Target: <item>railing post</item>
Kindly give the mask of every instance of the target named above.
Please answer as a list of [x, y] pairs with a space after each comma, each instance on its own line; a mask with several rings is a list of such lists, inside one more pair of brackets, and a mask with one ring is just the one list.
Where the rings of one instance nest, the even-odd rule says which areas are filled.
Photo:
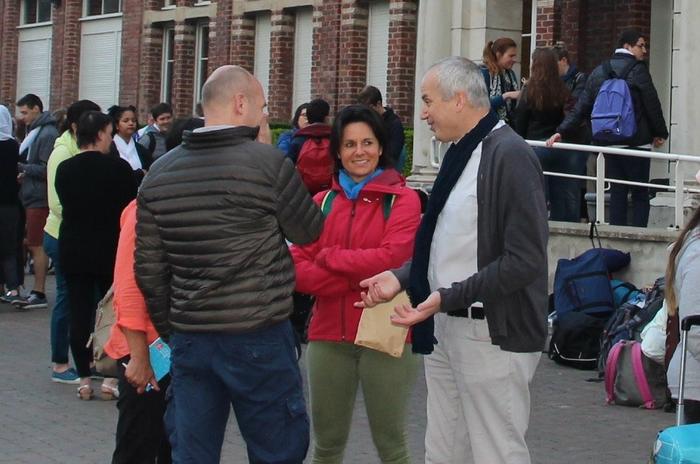
[[603, 153], [599, 153], [596, 162], [596, 222], [599, 224], [605, 224], [605, 191], [604, 193], [605, 185], [605, 159]]
[[676, 163], [674, 172], [675, 178], [675, 193], [674, 222], [673, 226], [677, 229], [682, 228], [683, 224], [684, 183], [683, 177], [683, 173], [681, 170], [681, 162], [679, 159]]

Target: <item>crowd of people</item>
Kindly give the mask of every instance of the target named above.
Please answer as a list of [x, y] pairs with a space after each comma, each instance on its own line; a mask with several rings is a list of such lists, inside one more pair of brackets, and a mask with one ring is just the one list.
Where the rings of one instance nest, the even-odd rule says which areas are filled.
[[[104, 114], [96, 103], [83, 99], [67, 107], [61, 127], [34, 94], [18, 100], [19, 117], [29, 130], [20, 145], [15, 139], [13, 117], [0, 105], [0, 199], [3, 300], [22, 308], [46, 307], [45, 280], [50, 256], [56, 276], [56, 299], [51, 318], [52, 381], [76, 384], [80, 400], [93, 399], [90, 340], [98, 301], [113, 287], [115, 322], [104, 351], [118, 363], [118, 379], [104, 379], [101, 395], [119, 399], [113, 463], [218, 462], [232, 406], [251, 462], [303, 462], [313, 435], [312, 463], [337, 463], [343, 460], [358, 387], [362, 388], [373, 441], [382, 463], [410, 463], [406, 430], [410, 394], [422, 354], [428, 388], [425, 462], [530, 463], [525, 437], [530, 415], [530, 385], [547, 337], [547, 219], [577, 221], [580, 217], [580, 181], [545, 179], [542, 169], [574, 174], [585, 173], [585, 154], [551, 148], [531, 149], [523, 139], [591, 141], [587, 119], [602, 77], [597, 67], [589, 79], [577, 70], [562, 47], [536, 49], [529, 80], [522, 86], [512, 70], [517, 44], [506, 37], [485, 45], [483, 67], [458, 56], [437, 61], [422, 77], [420, 115], [439, 141], [450, 144], [426, 205], [400, 174], [406, 158], [403, 125], [375, 87], [365, 87], [354, 104], [338, 110], [331, 122], [329, 103], [317, 98], [296, 108], [291, 128], [272, 146], [261, 83], [238, 66], [221, 66], [211, 74], [202, 88], [201, 115], [173, 121], [173, 110], [166, 102], [153, 107], [147, 126], [140, 131], [134, 106], [114, 106]], [[625, 31], [611, 63], [615, 71], [628, 66], [631, 91], [643, 122], [632, 146], [659, 143], [668, 136], [646, 66], [625, 65], [644, 57], [645, 39], [635, 31]], [[396, 304], [391, 323], [409, 328], [403, 352], [397, 357], [354, 343], [363, 312], [393, 301], [405, 289], [411, 303]], [[671, 296], [684, 316], [698, 308], [692, 284], [700, 215], [696, 214], [673, 251], [669, 269]], [[299, 341], [289, 320], [294, 290], [314, 297], [306, 351], [311, 427], [298, 363]], [[149, 345], [167, 342], [171, 351], [169, 375], [158, 379], [150, 361]], [[29, 295], [22, 295], [24, 231], [34, 264], [35, 284]], [[637, 226], [646, 222], [640, 197], [633, 216]], [[613, 216], [621, 221], [627, 211], [615, 210]]]

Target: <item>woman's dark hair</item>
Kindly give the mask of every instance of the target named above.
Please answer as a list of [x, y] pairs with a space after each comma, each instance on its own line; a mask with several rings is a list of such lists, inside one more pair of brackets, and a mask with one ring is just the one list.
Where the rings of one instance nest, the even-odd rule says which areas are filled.
[[568, 50], [566, 47], [565, 43], [560, 41], [561, 42], [557, 42], [552, 48], [553, 53], [554, 52], [557, 57], [557, 61], [561, 61], [562, 59], [566, 59], [568, 63], [569, 62], [570, 62]]
[[[336, 116], [331, 130], [330, 143], [330, 153], [335, 162], [335, 172], [337, 172], [343, 167], [339, 155], [344, 131], [346, 126], [352, 123], [364, 123], [369, 126], [377, 140], [381, 148], [385, 147], [387, 139], [386, 130], [383, 121], [376, 111], [367, 106], [356, 104], [343, 108]], [[378, 167], [385, 168], [391, 166], [391, 161], [388, 156], [383, 155], [379, 157]]]
[[367, 85], [357, 96], [357, 103], [372, 106], [383, 103], [381, 91], [376, 87], [371, 85]]
[[109, 116], [98, 111], [88, 111], [81, 116], [78, 122], [77, 135], [76, 133], [78, 147], [82, 148], [88, 146], [97, 142], [99, 133], [112, 124], [112, 120]]
[[[107, 110], [107, 114], [111, 117], [113, 124], [113, 133], [117, 135], [118, 125], [119, 121], [125, 112], [132, 111], [136, 117], [137, 111], [133, 105], [123, 106], [114, 105]], [[138, 120], [137, 125], [138, 127]]]
[[61, 133], [72, 129], [72, 123], [77, 125], [82, 115], [89, 111], [95, 111], [100, 112], [101, 108], [94, 102], [90, 100], [79, 100], [70, 105], [67, 109], [63, 127], [61, 127]]
[[534, 52], [532, 58], [531, 74], [526, 86], [526, 97], [530, 107], [538, 111], [553, 110], [564, 107], [570, 94], [569, 90], [559, 75], [557, 56], [554, 51], [548, 48], [537, 48]]
[[293, 118], [291, 122], [292, 128], [297, 129], [299, 129], [298, 122], [299, 119], [303, 110], [308, 109], [309, 103], [304, 103], [300, 105], [299, 105], [296, 110], [294, 114]]
[[665, 278], [665, 297], [667, 304], [667, 310], [669, 315], [675, 315], [677, 311], [679, 302], [676, 294], [674, 285], [676, 274], [676, 260], [690, 232], [700, 225], [700, 207], [698, 207], [689, 222], [683, 229], [671, 250], [667, 266]]
[[196, 117], [192, 117], [190, 118], [186, 118], [178, 119], [173, 122], [169, 131], [167, 132], [165, 142], [167, 152], [178, 146], [182, 143], [182, 136], [185, 131], [190, 131], [204, 126], [204, 119]]
[[502, 37], [494, 41], [489, 41], [484, 48], [483, 53], [483, 62], [487, 67], [492, 76], [499, 74], [501, 70], [498, 64], [498, 54], [504, 55], [509, 48], [517, 48], [517, 45], [513, 39], [506, 37]]

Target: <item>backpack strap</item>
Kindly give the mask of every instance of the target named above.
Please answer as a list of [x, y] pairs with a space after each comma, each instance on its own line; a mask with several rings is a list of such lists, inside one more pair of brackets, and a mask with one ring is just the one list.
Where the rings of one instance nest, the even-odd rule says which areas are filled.
[[[321, 210], [323, 217], [328, 217], [331, 211], [333, 201], [339, 192], [332, 190], [328, 190], [325, 195], [321, 203]], [[384, 195], [383, 202], [383, 213], [385, 221], [389, 218], [394, 203], [397, 195], [391, 194], [387, 195]]]
[[148, 149], [149, 155], [152, 157], [154, 153], [157, 144], [155, 136], [153, 132], [147, 132], [146, 136], [147, 136], [149, 140]]
[[655, 409], [655, 401], [650, 389], [646, 374], [644, 370], [642, 357], [643, 355], [640, 343], [635, 341], [630, 342], [632, 351], [632, 364], [635, 380], [635, 382], [644, 402], [643, 406], [647, 409]]
[[620, 79], [626, 80], [627, 77], [633, 68], [641, 62], [635, 58], [632, 62], [627, 65], [622, 71], [619, 76]]
[[388, 195], [384, 195], [383, 202], [383, 212], [385, 221], [387, 221], [388, 220], [391, 213], [392, 208], [396, 198], [396, 195], [392, 194]]
[[608, 404], [613, 404], [615, 399], [614, 386], [617, 373], [617, 366], [622, 349], [625, 344], [625, 341], [621, 341], [617, 343], [610, 349], [605, 366], [604, 376], [606, 395], [606, 400]]
[[330, 214], [333, 201], [337, 195], [337, 192], [333, 190], [328, 190], [325, 195], [321, 203], [321, 207], [322, 217], [326, 217]]

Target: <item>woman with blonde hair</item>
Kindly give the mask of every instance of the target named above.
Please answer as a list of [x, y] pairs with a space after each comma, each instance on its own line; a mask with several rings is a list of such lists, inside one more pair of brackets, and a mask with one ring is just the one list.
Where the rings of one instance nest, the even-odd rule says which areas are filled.
[[510, 124], [511, 114], [515, 108], [515, 104], [520, 95], [519, 82], [512, 68], [516, 61], [517, 53], [517, 45], [512, 38], [503, 37], [493, 41], [489, 41], [483, 51], [483, 62], [482, 71], [490, 98], [492, 108], [498, 113], [499, 117]]
[[[700, 315], [700, 249], [700, 208], [698, 208], [672, 247], [667, 267], [665, 292], [666, 304], [669, 316], [678, 315], [680, 321], [691, 315]], [[685, 423], [700, 423], [700, 329], [696, 327], [691, 329], [688, 335], [684, 401], [685, 405], [684, 415]], [[681, 345], [678, 345], [670, 362], [667, 372], [667, 382], [673, 398], [678, 399]]]

